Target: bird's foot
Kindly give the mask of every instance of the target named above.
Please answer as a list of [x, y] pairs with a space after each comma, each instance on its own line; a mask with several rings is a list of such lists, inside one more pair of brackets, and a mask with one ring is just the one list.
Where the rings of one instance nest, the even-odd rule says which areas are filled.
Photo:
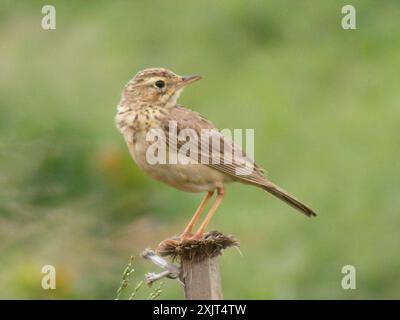
[[194, 240], [199, 240], [203, 238], [204, 237], [204, 233], [201, 233], [197, 232], [194, 234], [193, 234], [190, 232], [184, 232], [179, 236], [180, 242]]
[[205, 232], [197, 232], [189, 239], [192, 240], [198, 240], [203, 239], [205, 234], [203, 233]]
[[179, 237], [180, 242], [186, 241], [192, 239], [193, 235], [191, 232], [183, 232]]
[[201, 233], [197, 232], [194, 234], [190, 232], [184, 232], [178, 236], [174, 236], [173, 238], [169, 238], [162, 241], [160, 243], [157, 247], [175, 247], [185, 242], [189, 241], [193, 241], [200, 240], [204, 238], [204, 233]]

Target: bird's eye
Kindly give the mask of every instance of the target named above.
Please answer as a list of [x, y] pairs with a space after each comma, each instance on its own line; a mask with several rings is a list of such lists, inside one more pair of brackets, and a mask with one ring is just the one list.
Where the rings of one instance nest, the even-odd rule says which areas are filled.
[[163, 80], [159, 80], [155, 82], [155, 85], [159, 88], [163, 88], [165, 86], [165, 82]]

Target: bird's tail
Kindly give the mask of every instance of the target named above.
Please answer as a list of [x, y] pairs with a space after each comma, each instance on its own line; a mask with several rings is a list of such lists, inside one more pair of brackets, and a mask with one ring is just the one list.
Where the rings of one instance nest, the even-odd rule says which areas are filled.
[[312, 216], [316, 216], [316, 213], [309, 207], [301, 202], [293, 196], [286, 191], [269, 181], [266, 182], [266, 183], [262, 185], [263, 189], [275, 196], [306, 215], [310, 217]]

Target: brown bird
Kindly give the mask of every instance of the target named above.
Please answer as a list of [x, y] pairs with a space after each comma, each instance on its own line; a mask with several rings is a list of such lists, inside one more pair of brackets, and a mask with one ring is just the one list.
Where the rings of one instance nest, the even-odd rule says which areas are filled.
[[[225, 183], [236, 181], [260, 187], [308, 216], [316, 216], [315, 212], [286, 191], [274, 184], [265, 177], [261, 168], [237, 146], [222, 135], [213, 124], [198, 113], [177, 104], [177, 100], [185, 86], [201, 79], [199, 75], [187, 76], [180, 76], [165, 68], [150, 68], [139, 72], [129, 81], [123, 90], [121, 99], [117, 108], [116, 122], [119, 130], [123, 135], [128, 146], [131, 155], [140, 168], [156, 179], [183, 191], [192, 192], [207, 192], [195, 213], [181, 235], [181, 240], [188, 239], [198, 239], [203, 236], [206, 228], [221, 202], [224, 196], [224, 187]], [[160, 130], [166, 138], [158, 137], [166, 145], [168, 156], [166, 163], [154, 163], [149, 160], [149, 148], [155, 141], [149, 141], [148, 135], [151, 130]], [[207, 129], [211, 131], [211, 139], [219, 141], [220, 146], [217, 150], [210, 142], [197, 139], [191, 139], [183, 141], [178, 137], [188, 128], [200, 137], [202, 130]], [[186, 142], [198, 152], [189, 153], [184, 156], [194, 161], [188, 163], [172, 162], [169, 152], [173, 151], [177, 152]], [[191, 233], [203, 210], [215, 191], [217, 195], [206, 217], [195, 234]], [[243, 166], [249, 164], [253, 165], [251, 173], [247, 174], [238, 173]], [[200, 156], [205, 156], [209, 161], [200, 161]], [[219, 159], [215, 159], [216, 150]], [[176, 126], [175, 131], [170, 126]], [[239, 156], [232, 157], [232, 153]], [[232, 161], [225, 161], [228, 157]]]

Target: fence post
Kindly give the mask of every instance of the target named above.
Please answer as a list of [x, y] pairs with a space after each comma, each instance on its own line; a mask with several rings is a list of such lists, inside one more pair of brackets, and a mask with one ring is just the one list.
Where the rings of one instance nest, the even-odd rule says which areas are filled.
[[201, 240], [185, 240], [180, 242], [173, 238], [163, 241], [159, 246], [157, 250], [160, 256], [167, 256], [171, 257], [173, 261], [179, 259], [181, 266], [181, 270], [179, 278], [183, 285], [185, 298], [191, 300], [195, 299], [204, 300], [218, 300], [223, 298], [220, 273], [218, 259], [224, 249], [234, 246], [239, 247], [239, 241], [232, 236], [227, 236], [217, 231], [210, 231]]

